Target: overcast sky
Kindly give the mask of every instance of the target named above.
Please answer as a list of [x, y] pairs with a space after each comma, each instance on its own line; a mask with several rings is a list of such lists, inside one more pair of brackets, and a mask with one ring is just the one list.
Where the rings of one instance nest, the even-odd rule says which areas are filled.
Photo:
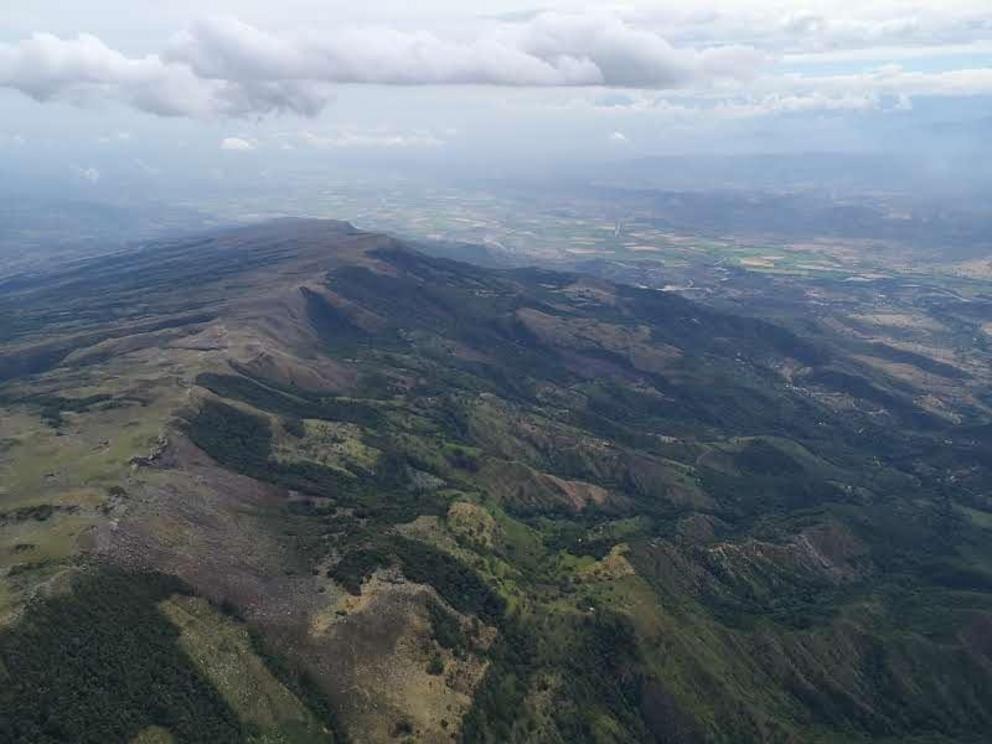
[[0, 0], [0, 159], [9, 169], [27, 166], [95, 186], [127, 172], [150, 179], [176, 168], [215, 169], [238, 158], [271, 164], [285, 158], [351, 156], [409, 158], [479, 168], [498, 163], [577, 159], [617, 159], [654, 154], [714, 152], [890, 151], [921, 158], [982, 153], [992, 131], [992, 8], [988, 0], [784, 2], [765, 1], [596, 3], [428, 0], [363, 3], [331, 1], [94, 0], [73, 2]]

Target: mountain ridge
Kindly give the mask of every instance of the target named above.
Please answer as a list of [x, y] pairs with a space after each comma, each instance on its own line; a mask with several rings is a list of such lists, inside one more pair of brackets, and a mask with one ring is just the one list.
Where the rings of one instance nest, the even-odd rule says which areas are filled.
[[[983, 412], [960, 404], [961, 427], [918, 406], [918, 390], [863, 365], [840, 345], [803, 337], [772, 322], [727, 313], [666, 293], [543, 268], [491, 269], [429, 256], [344, 223], [291, 220], [216, 233], [74, 268], [65, 281], [22, 286], [0, 306], [13, 320], [0, 348], [3, 492], [0, 658], [15, 672], [39, 661], [15, 655], [23, 629], [57, 605], [97, 624], [104, 605], [82, 603], [78, 584], [123, 568], [126, 577], [97, 582], [110, 587], [148, 586], [146, 613], [190, 643], [173, 619], [250, 634], [254, 691], [239, 689], [217, 671], [225, 656], [169, 656], [168, 667], [219, 693], [214, 712], [191, 714], [181, 694], [168, 712], [135, 708], [111, 735], [131, 739], [156, 726], [186, 737], [176, 720], [207, 715], [230, 740], [309, 740], [622, 741], [879, 741], [923, 730], [942, 741], [978, 740], [991, 721], [982, 699], [992, 677], [992, 653], [981, 640], [992, 619], [992, 567], [981, 517], [989, 474], [981, 459]], [[13, 740], [45, 740], [39, 711], [13, 691], [0, 721]], [[242, 703], [263, 688], [274, 712], [263, 720]], [[99, 645], [112, 655], [124, 652], [110, 638]], [[128, 677], [102, 681], [109, 695]], [[942, 474], [961, 472], [953, 492]]]

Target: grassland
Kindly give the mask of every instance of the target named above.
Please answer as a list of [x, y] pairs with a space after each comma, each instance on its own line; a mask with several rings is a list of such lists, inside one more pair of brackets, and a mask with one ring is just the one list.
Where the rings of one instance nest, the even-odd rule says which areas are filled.
[[180, 630], [179, 645], [201, 672], [219, 692], [236, 716], [252, 728], [251, 741], [260, 744], [291, 744], [307, 742], [333, 742], [333, 735], [306, 707], [294, 693], [275, 677], [255, 651], [248, 629], [236, 621], [221, 614], [203, 599], [178, 595], [163, 601], [159, 610]]

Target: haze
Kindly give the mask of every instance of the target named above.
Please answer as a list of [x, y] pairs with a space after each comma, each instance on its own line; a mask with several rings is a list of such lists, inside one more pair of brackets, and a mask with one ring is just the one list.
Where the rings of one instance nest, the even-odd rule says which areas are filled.
[[56, 2], [7, 3], [0, 32], [0, 162], [7, 190], [72, 193], [97, 200], [129, 198], [151, 191], [171, 199], [192, 189], [235, 181], [238, 190], [292, 173], [388, 166], [414, 176], [544, 176], [651, 156], [845, 153], [859, 188], [902, 188], [957, 199], [987, 188], [992, 74], [992, 22], [986, 3], [838, 2], [796, 4], [767, 2], [683, 4], [650, 2], [611, 4], [448, 3], [377, 3], [357, 9], [353, 3], [261, 2], [160, 3], [100, 1], [69, 7]]

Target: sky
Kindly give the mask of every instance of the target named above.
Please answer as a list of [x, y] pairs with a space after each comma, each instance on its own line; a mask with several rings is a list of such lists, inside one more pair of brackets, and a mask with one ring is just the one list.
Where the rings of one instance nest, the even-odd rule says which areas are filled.
[[983, 169], [992, 128], [992, 6], [988, 0], [783, 2], [765, 0], [575, 4], [558, 0], [469, 3], [446, 0], [355, 2], [300, 0], [265, 1], [34, 0], [29, 3], [0, 0], [0, 170], [30, 183], [70, 182], [80, 189], [106, 190], [222, 177], [224, 173], [270, 173], [282, 168], [394, 164], [467, 174], [552, 169], [566, 163], [596, 163], [663, 155], [832, 152], [886, 154], [944, 174]]

